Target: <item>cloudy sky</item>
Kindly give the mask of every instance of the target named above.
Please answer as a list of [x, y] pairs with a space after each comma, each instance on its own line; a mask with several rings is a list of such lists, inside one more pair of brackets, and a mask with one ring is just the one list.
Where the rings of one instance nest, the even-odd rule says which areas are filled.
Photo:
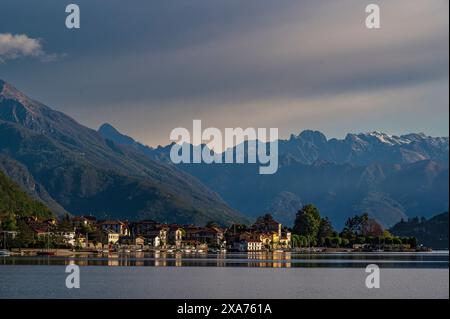
[[[282, 138], [309, 128], [320, 130], [330, 137], [342, 137], [349, 132], [384, 131], [391, 134], [422, 132], [435, 136], [448, 136], [449, 126], [448, 87], [449, 83], [448, 0], [330, 1], [270, 0], [184, 0], [158, 1], [140, 0], [120, 1], [78, 0], [68, 1], [0, 0], [0, 77], [34, 98], [68, 114], [83, 124], [95, 129], [105, 121], [148, 145], [166, 144], [171, 130], [176, 127], [192, 128], [192, 119], [202, 119], [204, 126], [225, 127], [278, 127]], [[65, 6], [71, 2], [79, 4], [81, 11], [81, 30], [68, 30], [65, 26]], [[381, 29], [366, 29], [365, 24], [365, 6], [373, 1], [381, 7]]]

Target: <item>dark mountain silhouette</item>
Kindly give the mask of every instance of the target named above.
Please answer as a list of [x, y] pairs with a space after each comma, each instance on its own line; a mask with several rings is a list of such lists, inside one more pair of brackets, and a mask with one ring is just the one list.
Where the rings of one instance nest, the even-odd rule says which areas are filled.
[[[81, 125], [66, 115], [29, 98], [6, 82], [0, 81], [0, 153], [3, 159], [0, 166], [3, 170], [37, 198], [51, 206], [59, 205], [62, 210], [75, 214], [93, 214], [100, 218], [126, 218], [130, 219], [151, 218], [161, 221], [187, 223], [204, 223], [210, 220], [215, 220], [224, 224], [247, 221], [244, 217], [229, 207], [217, 194], [210, 190], [195, 178], [173, 166], [151, 159], [142, 152], [132, 147], [120, 144], [104, 138], [97, 132]], [[39, 191], [32, 189], [38, 184]]]
[[[367, 212], [385, 226], [391, 226], [403, 219], [416, 215], [429, 216], [432, 212], [446, 210], [449, 204], [448, 195], [449, 186], [448, 165], [449, 141], [447, 137], [441, 138], [428, 137], [424, 134], [410, 134], [397, 137], [378, 132], [359, 134], [348, 134], [344, 140], [332, 139], [328, 140], [321, 132], [307, 130], [286, 140], [279, 140], [279, 171], [273, 175], [258, 175], [258, 164], [181, 164], [177, 166], [200, 180], [219, 194], [230, 205], [251, 217], [256, 217], [266, 212], [270, 212], [286, 225], [292, 225], [296, 212], [303, 203], [315, 203], [320, 209], [322, 214], [329, 217], [340, 228], [348, 217]], [[146, 148], [146, 154], [152, 158], [169, 163], [170, 145], [164, 147]], [[115, 135], [109, 135], [112, 140], [118, 141]], [[139, 148], [128, 140], [128, 145]], [[246, 153], [238, 155], [246, 157]]]

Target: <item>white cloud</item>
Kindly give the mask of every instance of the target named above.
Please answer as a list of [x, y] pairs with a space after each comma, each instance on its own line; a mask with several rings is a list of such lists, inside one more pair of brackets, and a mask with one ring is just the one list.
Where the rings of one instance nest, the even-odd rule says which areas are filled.
[[49, 54], [45, 52], [43, 48], [41, 39], [35, 39], [31, 38], [24, 34], [16, 35], [9, 33], [0, 33], [0, 63], [6, 62], [6, 60], [10, 60], [15, 59], [21, 57], [32, 57], [37, 58], [44, 62], [50, 61], [56, 58], [56, 54]]

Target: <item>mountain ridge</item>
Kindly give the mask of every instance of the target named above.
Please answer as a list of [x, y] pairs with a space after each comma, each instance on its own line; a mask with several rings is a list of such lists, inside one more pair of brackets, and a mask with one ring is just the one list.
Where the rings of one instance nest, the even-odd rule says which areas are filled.
[[[411, 215], [427, 215], [444, 210], [448, 207], [448, 167], [448, 137], [430, 137], [422, 133], [409, 133], [398, 137], [379, 132], [348, 134], [345, 139], [339, 140], [334, 138], [328, 139], [319, 131], [305, 130], [297, 135], [293, 135], [288, 139], [279, 141], [280, 164], [278, 172], [272, 176], [259, 176], [256, 165], [248, 164], [233, 165], [229, 164], [178, 164], [177, 166], [201, 180], [212, 189], [219, 193], [231, 206], [254, 217], [269, 211], [285, 224], [292, 224], [296, 211], [302, 203], [313, 202], [338, 225], [342, 226], [347, 217], [367, 211], [384, 225], [389, 226]], [[155, 148], [146, 148], [146, 154], [152, 158], [170, 163], [170, 145]], [[398, 156], [403, 153], [409, 156]], [[108, 137], [114, 139], [114, 134]]]
[[149, 218], [164, 222], [205, 223], [212, 219], [224, 224], [235, 222], [247, 222], [246, 218], [231, 208], [214, 192], [209, 189], [197, 179], [173, 166], [151, 159], [139, 151], [104, 138], [97, 132], [78, 123], [70, 117], [65, 115], [27, 97], [7, 83], [2, 82], [0, 94], [0, 154], [24, 166], [32, 177], [44, 188], [51, 198], [69, 212], [75, 214], [91, 213], [100, 218], [142, 219]]

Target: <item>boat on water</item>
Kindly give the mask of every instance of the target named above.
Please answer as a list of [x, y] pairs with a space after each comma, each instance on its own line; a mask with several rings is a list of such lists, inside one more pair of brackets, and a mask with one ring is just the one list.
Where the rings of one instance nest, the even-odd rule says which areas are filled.
[[1, 249], [0, 252], [0, 256], [5, 257], [10, 256], [11, 253], [9, 253], [11, 252], [5, 249]]
[[185, 249], [184, 252], [187, 253], [191, 253], [191, 250], [189, 249]]

